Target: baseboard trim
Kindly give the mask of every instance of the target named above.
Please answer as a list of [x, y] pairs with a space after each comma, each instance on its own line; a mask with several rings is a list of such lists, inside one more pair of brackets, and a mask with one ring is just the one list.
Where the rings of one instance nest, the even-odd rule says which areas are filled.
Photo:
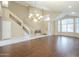
[[79, 40], [79, 37], [74, 36], [64, 35], [59, 34], [61, 35], [57, 34], [59, 35], [56, 34], [55, 36], [63, 36], [67, 37], [78, 38]]
[[30, 40], [36, 39], [48, 36], [52, 36], [50, 35], [42, 35], [35, 37], [31, 37], [27, 38], [26, 36], [26, 38], [22, 37], [10, 39], [2, 40], [0, 42], [0, 47], [8, 45], [14, 44], [27, 41]]

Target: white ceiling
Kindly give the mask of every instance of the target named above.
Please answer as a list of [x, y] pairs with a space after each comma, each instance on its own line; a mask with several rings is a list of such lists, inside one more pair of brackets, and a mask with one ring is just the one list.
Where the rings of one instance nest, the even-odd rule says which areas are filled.
[[[41, 8], [47, 10], [54, 12], [58, 12], [66, 14], [72, 15], [71, 12], [76, 12], [76, 14], [73, 14], [79, 16], [79, 1], [29, 1], [21, 2], [23, 1], [19, 2], [17, 2], [25, 5], [27, 5], [25, 6], [29, 5]], [[73, 6], [71, 7], [73, 8], [68, 8], [69, 5]]]

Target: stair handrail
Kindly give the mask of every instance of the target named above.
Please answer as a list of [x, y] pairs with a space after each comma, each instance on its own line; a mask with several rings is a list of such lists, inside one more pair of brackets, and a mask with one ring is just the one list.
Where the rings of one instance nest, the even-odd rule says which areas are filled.
[[12, 12], [9, 10], [9, 14], [15, 18], [16, 18], [17, 21], [21, 22], [21, 26], [26, 28], [28, 31], [30, 35], [31, 31], [29, 28], [29, 27], [26, 26], [21, 19]]

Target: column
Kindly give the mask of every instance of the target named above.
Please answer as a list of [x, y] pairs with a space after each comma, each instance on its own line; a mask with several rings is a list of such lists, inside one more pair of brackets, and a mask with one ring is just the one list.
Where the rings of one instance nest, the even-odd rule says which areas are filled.
[[8, 6], [7, 7], [8, 2], [4, 2], [3, 0], [2, 4], [1, 8], [2, 6], [2, 40], [11, 38], [11, 20], [10, 22], [9, 17]]
[[2, 13], [1, 2], [0, 5], [0, 40], [2, 40]]

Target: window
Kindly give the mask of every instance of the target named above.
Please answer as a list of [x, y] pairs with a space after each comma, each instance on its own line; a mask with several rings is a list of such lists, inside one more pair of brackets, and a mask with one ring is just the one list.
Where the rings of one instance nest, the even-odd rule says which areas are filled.
[[[64, 32], [73, 32], [74, 30], [73, 29], [73, 25], [74, 23], [72, 18], [70, 18], [68, 19], [59, 20], [58, 23], [58, 32], [61, 32], [59, 31]], [[60, 23], [61, 20], [61, 25]], [[61, 28], [60, 29], [60, 27], [61, 27]]]
[[73, 24], [68, 24], [67, 27], [67, 32], [73, 32]]
[[64, 32], [66, 32], [66, 25], [64, 24], [63, 23], [61, 31]]
[[66, 27], [67, 20], [62, 20], [61, 25], [61, 30], [62, 32], [66, 32], [66, 29], [67, 25]]
[[79, 18], [76, 18], [75, 21], [75, 26], [76, 24], [75, 29], [76, 27], [75, 32], [78, 32], [79, 34]]

